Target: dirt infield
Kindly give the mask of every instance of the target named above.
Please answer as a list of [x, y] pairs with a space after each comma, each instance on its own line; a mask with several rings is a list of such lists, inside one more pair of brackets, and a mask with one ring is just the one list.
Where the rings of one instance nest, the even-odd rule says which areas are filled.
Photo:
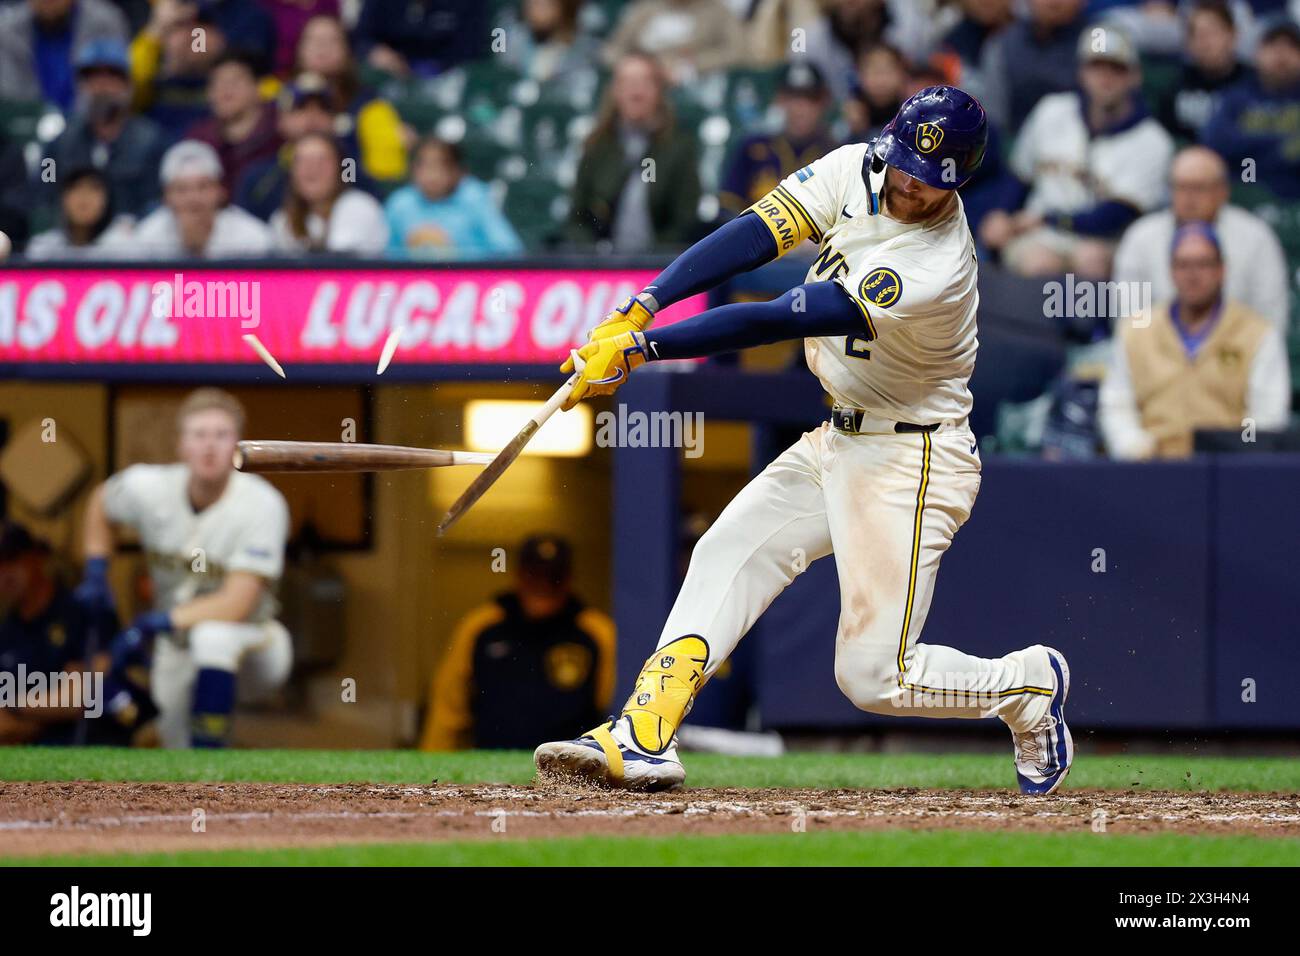
[[[955, 827], [976, 830], [1084, 832], [1103, 819], [1108, 832], [1246, 833], [1300, 837], [1300, 795], [1070, 790], [1049, 799], [1026, 798], [1006, 792], [934, 790], [692, 789], [670, 794], [620, 794], [558, 786], [452, 785], [343, 785], [43, 782], [0, 783], [0, 856], [320, 845], [348, 843], [574, 836], [591, 834], [650, 835], [787, 832], [792, 829], [821, 830]], [[205, 830], [194, 832], [199, 809]]]

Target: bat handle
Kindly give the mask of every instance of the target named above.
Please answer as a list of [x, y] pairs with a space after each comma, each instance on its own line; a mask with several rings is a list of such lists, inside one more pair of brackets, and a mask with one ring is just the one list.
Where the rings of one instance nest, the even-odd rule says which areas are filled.
[[543, 405], [532, 417], [532, 421], [540, 428], [568, 399], [580, 376], [576, 371]]

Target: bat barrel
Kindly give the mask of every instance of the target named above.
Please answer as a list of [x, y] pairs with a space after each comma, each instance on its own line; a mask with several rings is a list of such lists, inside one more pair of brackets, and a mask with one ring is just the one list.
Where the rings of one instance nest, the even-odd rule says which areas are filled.
[[364, 472], [441, 467], [457, 464], [485, 463], [491, 459], [489, 455], [413, 447], [339, 442], [310, 442], [247, 440], [239, 442], [234, 457], [235, 468], [247, 472], [307, 472], [324, 473]]

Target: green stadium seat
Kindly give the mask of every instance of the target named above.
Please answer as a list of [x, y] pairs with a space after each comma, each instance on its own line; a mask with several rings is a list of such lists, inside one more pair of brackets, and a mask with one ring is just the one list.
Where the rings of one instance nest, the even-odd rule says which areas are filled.
[[60, 214], [58, 207], [50, 204], [39, 204], [31, 209], [28, 216], [28, 225], [30, 233], [33, 236], [53, 228], [59, 224]]
[[511, 89], [522, 79], [518, 73], [495, 62], [491, 56], [488, 60], [468, 63], [461, 68], [464, 72], [466, 79], [463, 102], [469, 107], [480, 101], [485, 101], [495, 106], [498, 110], [511, 103]]
[[1178, 58], [1146, 56], [1142, 61], [1142, 94], [1149, 109], [1154, 112], [1162, 101], [1180, 86], [1182, 64]]
[[467, 170], [473, 175], [486, 181], [497, 177], [499, 164], [506, 158], [513, 155], [515, 151], [499, 143], [487, 135], [475, 132], [465, 137], [459, 144]]
[[393, 104], [403, 121], [411, 126], [422, 135], [432, 132], [439, 121], [449, 113], [427, 95], [413, 94], [394, 100]]
[[562, 197], [564, 192], [555, 182], [540, 176], [529, 176], [508, 184], [503, 209], [507, 217], [511, 222], [528, 248], [534, 250], [541, 248], [558, 235], [564, 223], [557, 215], [557, 199]]
[[753, 122], [749, 117], [761, 116], [775, 98], [781, 67], [760, 69], [752, 68], [735, 69], [729, 72], [725, 106], [726, 111], [733, 120]]
[[1293, 203], [1283, 203], [1271, 208], [1271, 215], [1265, 217], [1275, 230], [1293, 269], [1300, 266], [1300, 205]]
[[567, 143], [569, 123], [580, 113], [567, 103], [549, 101], [540, 101], [523, 110], [522, 136], [525, 151], [531, 153], [559, 152]]
[[626, 5], [626, 0], [591, 0], [584, 5], [579, 21], [581, 27], [598, 36], [606, 37], [613, 33], [621, 17], [623, 10]]
[[40, 101], [0, 100], [0, 126], [6, 138], [15, 142], [27, 142], [37, 139], [37, 127], [40, 120], [51, 109]]

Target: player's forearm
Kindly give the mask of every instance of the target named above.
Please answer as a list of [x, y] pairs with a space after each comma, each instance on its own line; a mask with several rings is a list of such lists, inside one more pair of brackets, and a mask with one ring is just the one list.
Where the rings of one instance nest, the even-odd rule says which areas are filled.
[[690, 296], [710, 289], [740, 273], [751, 270], [777, 258], [777, 245], [770, 232], [757, 216], [743, 214], [697, 242], [680, 255], [646, 288], [641, 297], [653, 312]]
[[1043, 218], [1046, 224], [1062, 230], [1085, 236], [1101, 237], [1116, 236], [1141, 215], [1133, 205], [1117, 200], [1107, 200], [1079, 213], [1046, 213]]
[[107, 515], [104, 503], [104, 486], [100, 485], [91, 494], [83, 520], [83, 550], [85, 559], [106, 559], [112, 555], [115, 543], [112, 527]]
[[216, 591], [195, 598], [177, 606], [170, 613], [171, 624], [178, 630], [188, 628], [203, 621], [243, 622], [249, 618], [256, 607], [265, 586], [261, 580], [252, 575], [241, 575], [236, 579], [233, 575]]
[[651, 359], [674, 359], [704, 356], [782, 341], [815, 336], [850, 334], [868, 334], [863, 313], [844, 289], [832, 282], [815, 282], [800, 286], [777, 299], [767, 302], [737, 303], [708, 310], [693, 317], [646, 333]]

